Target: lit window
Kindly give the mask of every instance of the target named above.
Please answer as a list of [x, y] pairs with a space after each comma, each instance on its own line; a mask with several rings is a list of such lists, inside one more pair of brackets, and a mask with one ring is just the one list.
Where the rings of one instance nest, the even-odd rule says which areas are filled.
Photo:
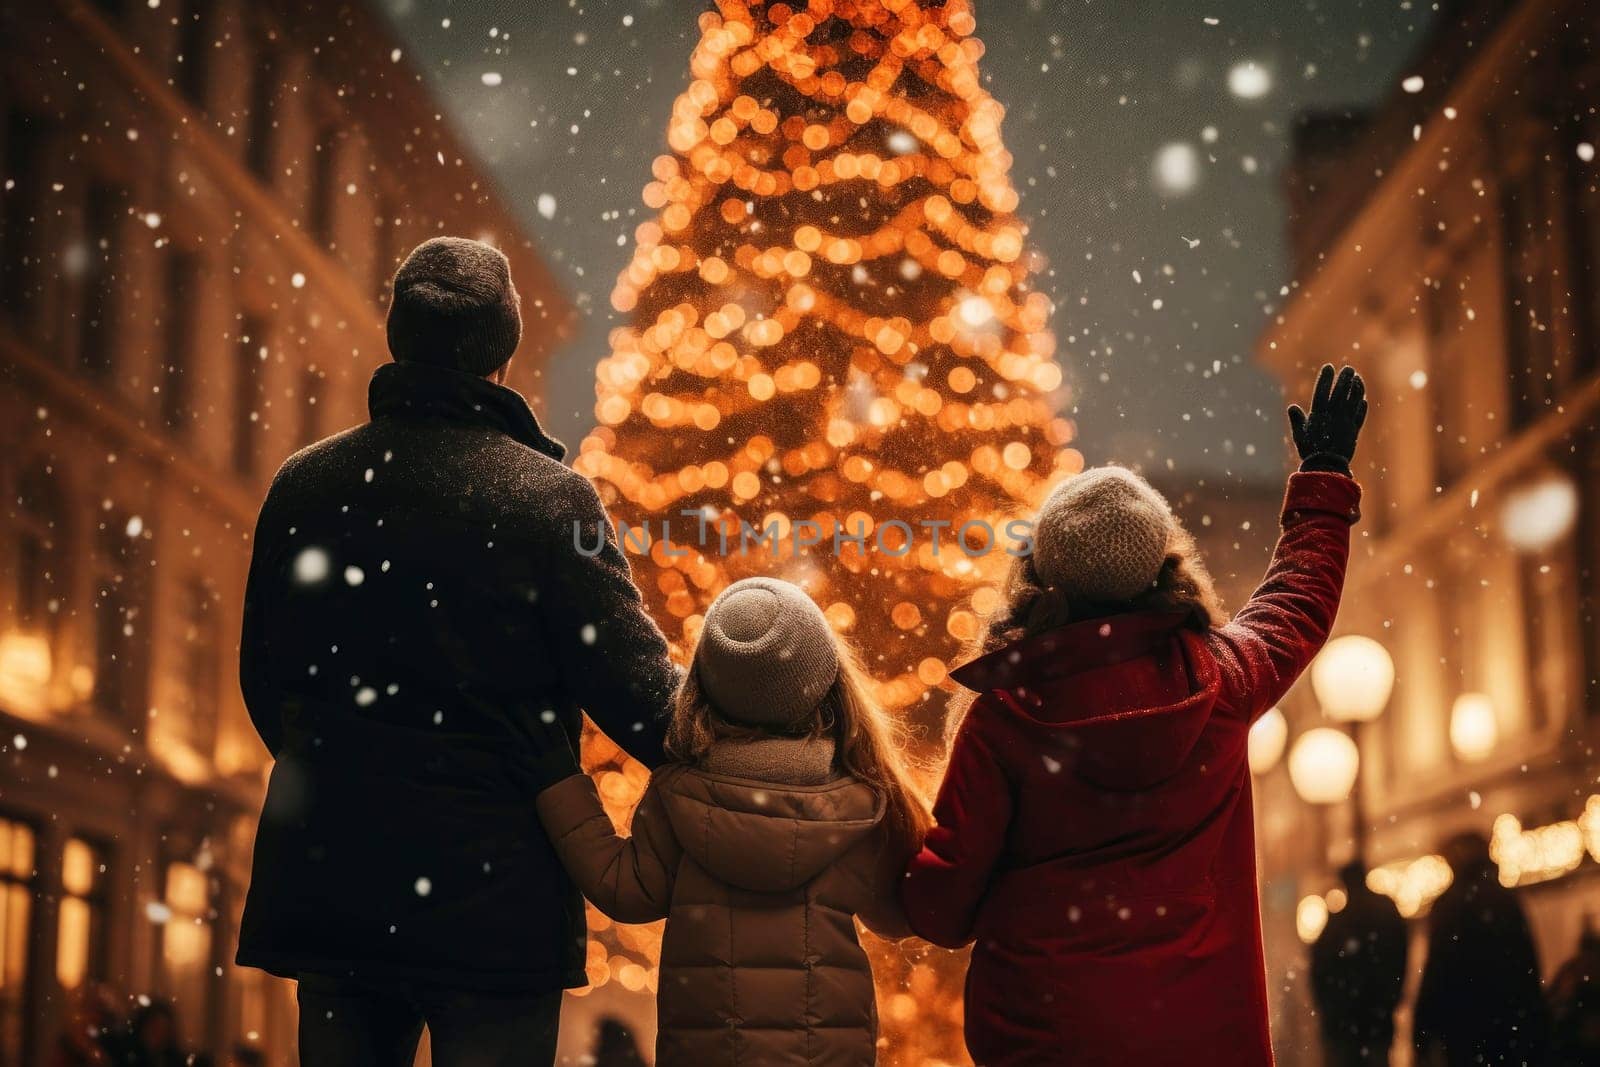
[[198, 1028], [207, 1016], [212, 983], [212, 923], [209, 876], [198, 867], [185, 862], [173, 862], [167, 866], [164, 902], [167, 913], [163, 927], [162, 956], [165, 987], [183, 1024], [195, 1030], [182, 1036], [185, 1041], [196, 1042], [203, 1037]]
[[75, 989], [87, 980], [104, 978], [106, 901], [105, 892], [107, 869], [103, 851], [87, 841], [73, 837], [65, 844], [61, 867], [63, 894], [60, 902], [57, 957], [57, 979], [63, 989]]
[[34, 873], [34, 833], [22, 822], [0, 818], [0, 1063], [21, 1063], [23, 1030], [27, 1006], [29, 925]]

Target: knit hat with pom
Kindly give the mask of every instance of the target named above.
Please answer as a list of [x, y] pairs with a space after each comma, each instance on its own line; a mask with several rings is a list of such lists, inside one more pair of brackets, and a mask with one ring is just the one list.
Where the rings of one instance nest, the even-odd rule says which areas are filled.
[[1034, 564], [1040, 580], [1073, 598], [1098, 603], [1116, 603], [1129, 601], [1153, 586], [1165, 561], [1168, 539], [1176, 523], [1165, 499], [1144, 480], [1124, 468], [1108, 466], [1079, 473], [1057, 487], [1046, 500], [1034, 524]]
[[778, 579], [758, 577], [737, 581], [722, 592], [707, 611], [694, 661], [699, 682], [716, 711], [732, 722], [782, 731], [801, 728], [838, 678], [838, 660], [832, 630], [820, 609], [799, 587]]
[[396, 273], [387, 324], [387, 340], [396, 361], [432, 364], [483, 377], [503, 366], [513, 355], [521, 336], [520, 298], [512, 281], [507, 256], [487, 243], [456, 237], [439, 237], [426, 241], [413, 250]]

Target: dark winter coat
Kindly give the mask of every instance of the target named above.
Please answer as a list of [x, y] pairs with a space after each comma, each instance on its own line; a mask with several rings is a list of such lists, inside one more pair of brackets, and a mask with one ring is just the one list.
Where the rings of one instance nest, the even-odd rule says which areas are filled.
[[[413, 364], [380, 367], [370, 385], [371, 422], [307, 448], [284, 463], [261, 510], [247, 587], [240, 681], [256, 729], [277, 758], [257, 836], [253, 876], [242, 921], [238, 961], [286, 976], [314, 972], [412, 978], [469, 989], [539, 991], [583, 984], [583, 906], [537, 821], [518, 715], [553, 712], [576, 737], [581, 709], [634, 756], [658, 763], [666, 713], [677, 679], [664, 638], [646, 614], [593, 487], [560, 463], [563, 447], [543, 433], [521, 395], [468, 374]], [[605, 539], [597, 555], [575, 549], [574, 522], [586, 550]]]
[[1024, 1064], [1141, 1067], [1176, 1064], [1254, 1067], [1272, 1063], [1246, 741], [1250, 724], [1282, 696], [1327, 638], [1339, 601], [1360, 489], [1347, 475], [1300, 472], [1291, 477], [1283, 515], [1284, 530], [1265, 581], [1231, 624], [1198, 632], [1184, 615], [1130, 614], [1083, 621], [1025, 639], [954, 672], [955, 679], [980, 693], [959, 729], [935, 810], [937, 825], [907, 872], [902, 894], [911, 927], [924, 938], [951, 947], [975, 940], [965, 994], [968, 1051], [985, 1067]]
[[[659, 966], [657, 1067], [719, 1067], [732, 1064], [861, 1067], [875, 1062], [877, 1030], [873, 977], [854, 924], [858, 915], [877, 933], [894, 938], [908, 935], [893, 891], [908, 853], [890, 845], [882, 799], [856, 778], [820, 775], [809, 784], [795, 784], [781, 746], [797, 741], [763, 745], [721, 765], [743, 769], [741, 775], [675, 764], [657, 772], [633, 816], [630, 838], [618, 836], [588, 776], [575, 776], [540, 795], [539, 813], [574, 877], [597, 908], [619, 922], [640, 923], [667, 918]], [[760, 756], [780, 756], [763, 766]]]
[[1440, 1063], [1453, 1067], [1487, 1064], [1540, 1066], [1547, 1063], [1550, 1021], [1541, 981], [1537, 953], [1526, 917], [1513, 891], [1499, 884], [1497, 867], [1486, 859], [1479, 865], [1457, 870], [1451, 886], [1434, 902], [1429, 915], [1428, 951], [1413, 1013], [1414, 1042], [1422, 1065]]
[[1344, 1067], [1348, 1064], [1387, 1064], [1395, 1033], [1394, 1014], [1401, 1000], [1405, 978], [1409, 931], [1393, 901], [1359, 883], [1348, 886], [1348, 900], [1343, 909], [1331, 915], [1310, 952], [1310, 978], [1322, 1029], [1327, 1067]]
[[1553, 1061], [1563, 1067], [1595, 1067], [1600, 1064], [1600, 932], [1586, 926], [1577, 954], [1562, 965], [1550, 983], [1550, 997], [1552, 1020]]

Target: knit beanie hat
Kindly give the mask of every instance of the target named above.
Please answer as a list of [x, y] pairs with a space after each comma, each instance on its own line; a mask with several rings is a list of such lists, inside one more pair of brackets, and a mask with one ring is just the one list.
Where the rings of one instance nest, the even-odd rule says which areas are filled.
[[747, 725], [785, 730], [801, 727], [835, 682], [839, 666], [832, 630], [820, 609], [799, 587], [779, 579], [756, 577], [737, 581], [722, 592], [708, 609], [693, 663], [700, 683], [715, 710], [728, 720]]
[[1166, 500], [1144, 480], [1124, 468], [1109, 466], [1082, 472], [1059, 485], [1046, 500], [1034, 524], [1034, 564], [1040, 580], [1072, 597], [1098, 603], [1118, 603], [1133, 599], [1153, 585], [1165, 561], [1168, 539], [1175, 523]]
[[521, 336], [520, 298], [512, 281], [507, 256], [489, 244], [457, 237], [437, 237], [420, 244], [404, 261], [394, 277], [391, 304], [387, 320], [387, 340], [396, 361], [432, 364], [483, 377], [503, 366], [513, 355]]

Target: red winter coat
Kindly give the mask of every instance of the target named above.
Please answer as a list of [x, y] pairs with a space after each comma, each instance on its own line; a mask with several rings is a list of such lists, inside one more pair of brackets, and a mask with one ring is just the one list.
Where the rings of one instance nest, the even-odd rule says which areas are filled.
[[1246, 736], [1252, 722], [1281, 698], [1326, 639], [1337, 611], [1360, 490], [1352, 478], [1332, 473], [1296, 473], [1288, 485], [1281, 538], [1264, 582], [1231, 624], [1202, 633], [1177, 615], [1144, 613], [1089, 620], [1030, 637], [969, 664], [953, 676], [980, 694], [959, 729], [935, 810], [937, 824], [902, 882], [906, 915], [918, 935], [950, 948], [976, 940], [966, 990], [966, 1039], [981, 1067], [1024, 1064], [1173, 1065], [1271, 1065]]

